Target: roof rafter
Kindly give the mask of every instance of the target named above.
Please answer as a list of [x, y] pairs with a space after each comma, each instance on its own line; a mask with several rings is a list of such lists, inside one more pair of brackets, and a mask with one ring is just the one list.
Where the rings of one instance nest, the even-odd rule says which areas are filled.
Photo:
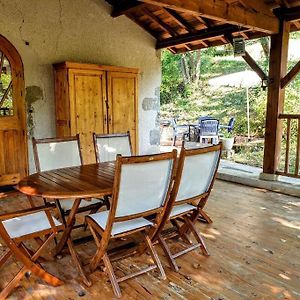
[[221, 36], [227, 34], [231, 34], [231, 33], [240, 31], [240, 27], [234, 25], [230, 25], [224, 24], [226, 25], [221, 25], [206, 29], [200, 30], [194, 33], [190, 33], [162, 40], [163, 41], [158, 41], [156, 45], [156, 49], [160, 49], [179, 45], [189, 43], [194, 41], [198, 41], [204, 39]]
[[230, 5], [225, 2], [221, 0], [207, 0], [203, 1], [199, 0], [188, 1], [184, 0], [139, 0], [142, 2], [172, 9], [201, 15], [201, 16], [216, 20], [222, 21], [230, 24], [237, 25], [250, 28], [270, 34], [278, 33], [279, 27], [279, 20], [274, 16], [267, 15], [261, 12], [255, 12], [237, 5]]
[[143, 8], [142, 10], [146, 16], [147, 16], [161, 28], [165, 31], [170, 35], [173, 36], [177, 36], [178, 34], [174, 29], [165, 23], [155, 15], [149, 10], [147, 8]]
[[183, 18], [175, 11], [167, 8], [163, 8], [163, 10], [175, 20], [177, 24], [178, 24], [189, 32], [195, 32], [196, 30]]

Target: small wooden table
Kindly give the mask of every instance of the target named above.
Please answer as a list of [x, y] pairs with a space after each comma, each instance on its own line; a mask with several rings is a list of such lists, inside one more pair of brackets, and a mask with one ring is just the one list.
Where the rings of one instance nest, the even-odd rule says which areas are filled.
[[21, 180], [17, 187], [19, 191], [29, 196], [39, 196], [51, 201], [52, 200], [75, 199], [67, 220], [65, 229], [59, 242], [55, 250], [55, 255], [60, 254], [64, 247], [67, 245], [73, 260], [86, 285], [90, 287], [91, 283], [87, 276], [86, 276], [77, 254], [73, 246], [71, 238], [71, 232], [75, 223], [75, 217], [81, 201], [82, 199], [87, 200], [91, 198], [98, 198], [112, 194], [115, 169], [115, 162], [107, 162], [103, 163], [86, 165], [75, 167], [65, 168], [42, 172], [33, 174]]

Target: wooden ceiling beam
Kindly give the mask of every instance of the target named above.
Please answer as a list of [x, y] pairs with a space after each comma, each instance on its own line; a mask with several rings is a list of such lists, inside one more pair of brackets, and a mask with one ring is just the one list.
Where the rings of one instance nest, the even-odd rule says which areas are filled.
[[206, 29], [200, 30], [194, 33], [190, 33], [182, 35], [175, 37], [165, 39], [157, 42], [156, 47], [156, 49], [168, 48], [174, 46], [180, 45], [196, 41], [199, 41], [203, 39], [206, 39], [214, 37], [222, 36], [226, 34], [233, 34], [231, 33], [240, 31], [239, 27], [234, 25], [230, 25], [224, 24], [226, 25], [221, 25], [213, 27]]
[[274, 10], [274, 13], [280, 18], [281, 18], [286, 21], [292, 21], [299, 20], [300, 18], [300, 6], [296, 6], [298, 7], [285, 8], [281, 8]]
[[162, 7], [166, 7], [174, 10], [197, 14], [204, 17], [225, 22], [229, 24], [237, 25], [250, 28], [270, 34], [278, 33], [279, 29], [279, 20], [275, 16], [271, 16], [264, 14], [261, 12], [256, 12], [250, 11], [240, 6], [236, 5], [231, 5], [222, 0], [204, 0], [206, 1], [198, 0], [139, 0], [139, 1], [150, 4]]
[[269, 6], [262, 1], [252, 0], [240, 0], [240, 4], [241, 2], [245, 8], [248, 8], [252, 10], [257, 13], [262, 13], [265, 15], [269, 16], [274, 17], [274, 15], [271, 10]]
[[165, 12], [174, 19], [177, 24], [182, 27], [189, 32], [195, 32], [196, 30], [180, 15], [175, 11], [167, 8], [163, 8], [164, 13]]
[[128, 17], [134, 22], [142, 28], [156, 39], [159, 40], [160, 38], [159, 34], [158, 33], [147, 26], [135, 16], [130, 13], [128, 13], [127, 16]]
[[146, 16], [147, 16], [155, 23], [165, 31], [174, 37], [179, 35], [178, 34], [172, 27], [165, 23], [159, 18], [155, 15], [149, 10], [145, 7], [142, 10]]

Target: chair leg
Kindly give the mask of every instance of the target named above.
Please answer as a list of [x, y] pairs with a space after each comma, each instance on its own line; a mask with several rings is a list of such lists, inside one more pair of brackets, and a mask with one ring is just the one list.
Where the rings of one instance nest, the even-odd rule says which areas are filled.
[[198, 243], [201, 245], [200, 247], [202, 251], [202, 252], [205, 256], [209, 256], [210, 255], [208, 251], [206, 246], [202, 237], [195, 227], [195, 226], [191, 220], [190, 221], [189, 217], [185, 216], [184, 218], [190, 229]]
[[179, 272], [179, 269], [177, 264], [176, 263], [175, 259], [173, 257], [169, 247], [168, 246], [166, 242], [161, 235], [160, 233], [158, 236], [158, 240], [160, 245], [164, 252], [170, 266], [175, 272]]
[[98, 249], [97, 249], [96, 253], [92, 259], [90, 263], [90, 268], [91, 272], [94, 272], [97, 268], [101, 260], [102, 258], [103, 260], [103, 256], [106, 252], [106, 246], [108, 245], [102, 245], [102, 242], [103, 240], [100, 242], [97, 236], [96, 232], [92, 226], [92, 225], [89, 224], [89, 227], [91, 231]]
[[199, 213], [200, 213], [200, 217], [198, 219], [199, 221], [204, 222], [209, 224], [213, 223], [212, 219], [208, 216], [206, 212], [202, 210], [200, 210]]
[[40, 256], [42, 252], [50, 242], [50, 241], [54, 239], [55, 235], [54, 233], [47, 238], [43, 245], [41, 245], [39, 249], [32, 255], [31, 259], [33, 263], [33, 265], [29, 268], [32, 273], [39, 277], [43, 280], [49, 284], [53, 286], [59, 286], [63, 284], [64, 284], [64, 282], [58, 278], [47, 272], [40, 267], [35, 263]]
[[173, 138], [173, 146], [175, 146], [177, 137], [176, 138], [176, 134]]
[[5, 252], [0, 259], [0, 269], [12, 255], [12, 251], [10, 250], [9, 250]]
[[180, 226], [176, 220], [174, 219], [169, 220], [171, 221], [172, 225], [176, 227], [177, 229], [177, 233], [178, 231], [179, 236], [184, 242], [188, 244], [192, 244], [192, 243], [187, 234], [183, 232], [180, 231]]
[[[53, 286], [58, 286], [63, 284], [63, 281], [62, 281], [56, 277], [42, 269], [36, 262], [39, 257], [41, 253], [52, 239], [55, 237], [53, 233], [39, 248], [32, 256], [30, 254], [25, 247], [22, 246], [22, 242], [19, 246], [15, 245], [10, 245], [15, 249], [15, 253], [17, 257], [24, 265], [18, 273], [0, 293], [0, 299], [5, 299], [10, 293], [18, 284], [24, 275], [29, 271], [31, 272], [39, 278], [40, 278], [47, 283]], [[4, 263], [13, 252], [11, 249], [10, 251], [3, 256], [0, 263]]]
[[145, 237], [146, 244], [150, 252], [150, 254], [154, 262], [159, 270], [161, 275], [161, 279], [165, 280], [167, 278], [164, 270], [157, 253], [148, 235], [146, 234], [144, 234], [144, 239]]
[[29, 269], [25, 267], [22, 267], [22, 268], [17, 274], [3, 289], [0, 293], [0, 299], [6, 299], [14, 288], [18, 286], [19, 283], [23, 277]]
[[118, 283], [117, 278], [113, 270], [113, 267], [108, 257], [107, 253], [105, 253], [102, 258], [104, 264], [111, 283], [112, 285], [113, 290], [115, 295], [119, 298], [122, 296], [120, 287]]

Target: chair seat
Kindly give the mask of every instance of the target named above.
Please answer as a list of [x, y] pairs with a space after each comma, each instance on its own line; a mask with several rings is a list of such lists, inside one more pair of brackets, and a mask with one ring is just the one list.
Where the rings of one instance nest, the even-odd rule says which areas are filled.
[[195, 209], [196, 209], [196, 207], [190, 204], [184, 204], [180, 205], [174, 206], [171, 212], [170, 217], [171, 218], [186, 212], [191, 211]]
[[[45, 212], [41, 211], [42, 212], [38, 212], [18, 217], [17, 217], [4, 221], [3, 224], [6, 230], [11, 238], [19, 238], [29, 234], [35, 233], [49, 229], [51, 229], [51, 226]], [[55, 226], [61, 226], [62, 224], [52, 216]]]
[[[111, 236], [112, 236], [132, 230], [147, 226], [153, 226], [153, 223], [143, 218], [136, 218], [136, 219], [125, 221], [119, 222], [115, 222], [112, 229]], [[105, 211], [101, 212], [89, 215], [90, 219], [91, 218], [104, 230], [106, 226], [107, 220], [109, 215], [109, 211]]]
[[[65, 211], [71, 210], [72, 207], [74, 203], [74, 199], [63, 199], [65, 200], [60, 200], [60, 202], [61, 208]], [[98, 203], [102, 202], [104, 200], [93, 198], [92, 197], [91, 201], [83, 200], [81, 202], [79, 208], [87, 207], [88, 206]]]

